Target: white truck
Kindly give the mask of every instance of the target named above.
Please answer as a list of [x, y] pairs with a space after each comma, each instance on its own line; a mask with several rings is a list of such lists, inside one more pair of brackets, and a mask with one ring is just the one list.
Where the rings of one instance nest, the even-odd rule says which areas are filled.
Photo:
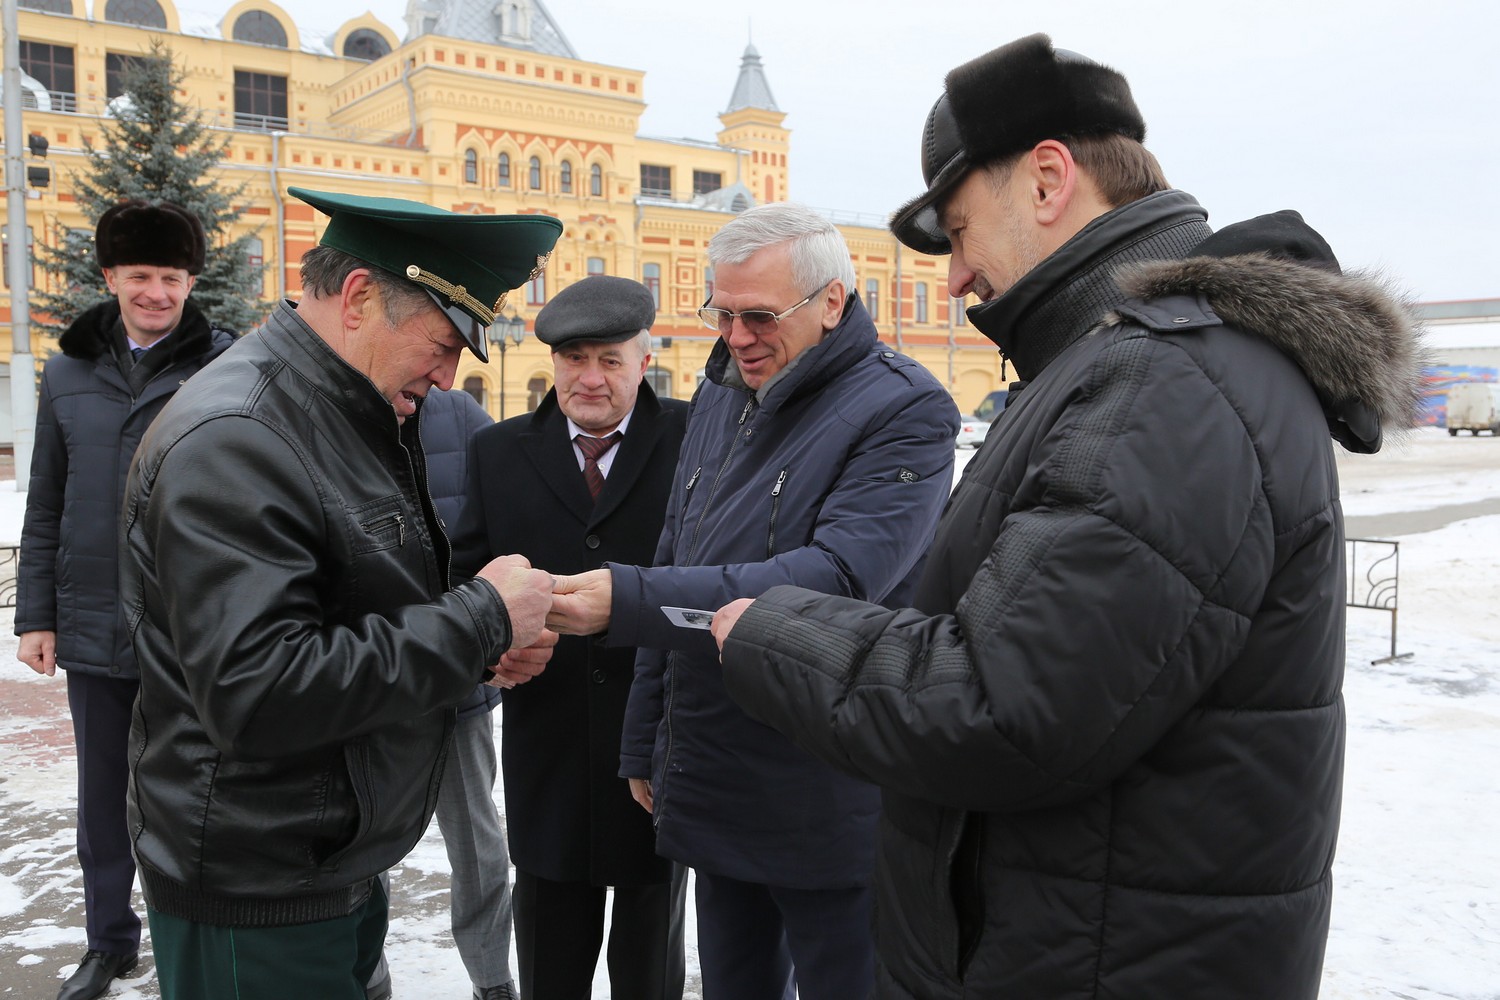
[[1447, 392], [1447, 413], [1446, 422], [1449, 435], [1456, 436], [1460, 430], [1467, 430], [1475, 436], [1482, 430], [1487, 430], [1500, 437], [1500, 383], [1478, 382], [1464, 382], [1453, 385]]

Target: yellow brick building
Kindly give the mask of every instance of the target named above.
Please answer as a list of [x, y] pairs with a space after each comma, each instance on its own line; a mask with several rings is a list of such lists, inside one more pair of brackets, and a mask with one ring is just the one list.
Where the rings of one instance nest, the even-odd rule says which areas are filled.
[[[83, 164], [83, 140], [97, 141], [123, 66], [163, 38], [185, 75], [182, 96], [229, 138], [221, 179], [245, 187], [243, 225], [259, 242], [268, 297], [299, 294], [297, 264], [327, 220], [285, 193], [288, 185], [408, 198], [466, 213], [545, 213], [563, 221], [565, 232], [544, 275], [511, 296], [504, 313], [517, 335], [551, 294], [594, 271], [632, 277], [651, 287], [659, 302], [654, 382], [659, 392], [686, 399], [697, 384], [714, 337], [694, 316], [713, 282], [704, 247], [718, 228], [745, 206], [796, 196], [791, 184], [792, 141], [755, 47], [746, 47], [737, 78], [723, 81], [730, 98], [712, 140], [666, 140], [639, 135], [645, 72], [581, 60], [541, 0], [410, 0], [404, 35], [368, 15], [348, 20], [328, 39], [303, 38], [289, 12], [269, 0], [240, 0], [216, 25], [184, 25], [170, 0], [19, 0], [24, 132], [48, 139], [51, 184], [28, 191], [29, 239], [51, 242], [58, 228], [87, 226], [72, 197], [71, 173]], [[994, 346], [970, 328], [946, 290], [946, 259], [918, 255], [896, 243], [877, 215], [835, 216], [848, 241], [861, 294], [887, 342], [918, 358], [951, 390], [966, 413], [1002, 381]], [[457, 379], [498, 418], [533, 408], [551, 383], [547, 349], [528, 335], [496, 352], [486, 367], [468, 358]], [[9, 298], [0, 307], [0, 359], [9, 354]], [[56, 348], [37, 335], [32, 349], [43, 358]]]

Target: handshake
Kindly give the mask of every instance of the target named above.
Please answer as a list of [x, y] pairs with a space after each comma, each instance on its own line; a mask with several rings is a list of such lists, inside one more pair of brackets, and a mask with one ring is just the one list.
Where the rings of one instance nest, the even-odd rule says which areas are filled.
[[[544, 670], [560, 634], [591, 635], [606, 631], [610, 622], [613, 580], [608, 569], [598, 569], [571, 576], [554, 576], [531, 566], [522, 555], [508, 555], [491, 560], [477, 575], [495, 586], [508, 611], [512, 629], [512, 645], [496, 667], [492, 685], [508, 688], [531, 679]], [[720, 647], [750, 600], [737, 600], [720, 609], [714, 618], [712, 632]]]
[[608, 627], [612, 590], [610, 573], [602, 568], [574, 576], [554, 576], [531, 566], [528, 560], [520, 555], [498, 556], [476, 574], [494, 586], [507, 609], [512, 629], [512, 645], [494, 668], [493, 686], [509, 688], [529, 680], [543, 671], [561, 634], [589, 635], [604, 631]]

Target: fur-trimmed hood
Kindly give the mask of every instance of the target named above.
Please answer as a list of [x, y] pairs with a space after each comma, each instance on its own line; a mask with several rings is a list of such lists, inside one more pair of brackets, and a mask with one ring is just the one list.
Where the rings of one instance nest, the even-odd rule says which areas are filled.
[[[1263, 336], [1298, 364], [1322, 399], [1333, 437], [1353, 452], [1373, 452], [1380, 447], [1381, 431], [1400, 434], [1413, 427], [1421, 403], [1422, 334], [1407, 303], [1379, 276], [1363, 273], [1340, 274], [1336, 262], [1308, 257], [1283, 244], [1231, 256], [1212, 256], [1217, 246], [1242, 246], [1228, 228], [1208, 241], [1190, 259], [1132, 264], [1116, 273], [1117, 284], [1125, 296], [1145, 300], [1184, 295], [1201, 297], [1225, 323]], [[1254, 227], [1263, 220], [1252, 220], [1241, 227]]]

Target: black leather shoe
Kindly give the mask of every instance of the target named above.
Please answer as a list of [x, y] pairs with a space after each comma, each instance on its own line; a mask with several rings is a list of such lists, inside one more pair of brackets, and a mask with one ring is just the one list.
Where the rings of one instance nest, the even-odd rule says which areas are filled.
[[103, 995], [113, 980], [125, 976], [134, 970], [138, 962], [138, 953], [125, 954], [88, 950], [75, 973], [67, 979], [60, 989], [56, 1000], [93, 1000]]
[[513, 981], [497, 986], [483, 988], [475, 987], [473, 994], [474, 1000], [520, 1000]]

